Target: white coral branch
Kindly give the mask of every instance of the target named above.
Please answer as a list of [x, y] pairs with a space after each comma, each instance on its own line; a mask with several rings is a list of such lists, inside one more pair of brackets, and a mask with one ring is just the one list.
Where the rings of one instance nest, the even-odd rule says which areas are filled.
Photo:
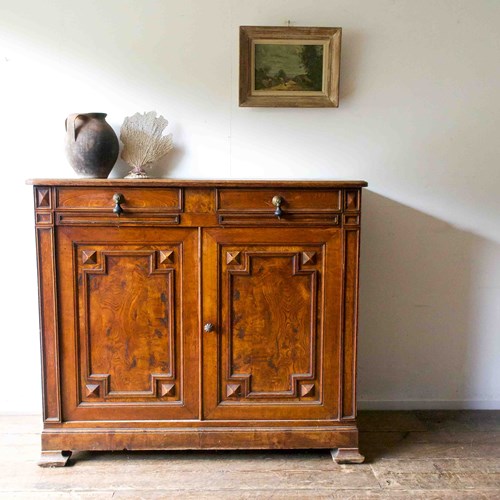
[[173, 147], [172, 133], [163, 137], [163, 132], [169, 122], [162, 116], [157, 117], [155, 110], [144, 114], [137, 113], [130, 117], [126, 117], [121, 128], [120, 139], [124, 145], [121, 156], [125, 162], [134, 167], [134, 170], [141, 171], [144, 166], [158, 160], [168, 153]]

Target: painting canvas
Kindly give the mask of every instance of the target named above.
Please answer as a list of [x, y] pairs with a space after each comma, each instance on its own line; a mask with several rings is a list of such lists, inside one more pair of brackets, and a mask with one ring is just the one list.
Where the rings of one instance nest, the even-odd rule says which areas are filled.
[[322, 92], [324, 83], [323, 72], [324, 63], [323, 59], [326, 52], [322, 43], [305, 43], [301, 42], [285, 43], [271, 43], [263, 41], [254, 44], [254, 90], [265, 92]]
[[264, 27], [242, 26], [240, 30], [240, 84], [239, 105], [247, 107], [338, 107], [341, 28], [277, 27]]

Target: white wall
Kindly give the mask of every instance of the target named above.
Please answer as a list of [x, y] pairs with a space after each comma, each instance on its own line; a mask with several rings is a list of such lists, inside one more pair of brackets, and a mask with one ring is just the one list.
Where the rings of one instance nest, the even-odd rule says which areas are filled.
[[[40, 407], [37, 300], [31, 189], [23, 184], [27, 177], [73, 177], [63, 155], [64, 118], [71, 112], [104, 111], [117, 131], [125, 115], [155, 109], [169, 119], [177, 148], [155, 173], [169, 177], [366, 179], [371, 183], [364, 199], [359, 369], [359, 398], [363, 407], [447, 407], [500, 408], [500, 91], [500, 2], [493, 0], [209, 0], [83, 0], [0, 0], [0, 132], [2, 221], [0, 323], [0, 412], [38, 412]], [[336, 109], [238, 109], [238, 26], [242, 25], [284, 25], [288, 19], [295, 25], [343, 26], [340, 108]], [[113, 175], [123, 175], [124, 165], [118, 164]]]

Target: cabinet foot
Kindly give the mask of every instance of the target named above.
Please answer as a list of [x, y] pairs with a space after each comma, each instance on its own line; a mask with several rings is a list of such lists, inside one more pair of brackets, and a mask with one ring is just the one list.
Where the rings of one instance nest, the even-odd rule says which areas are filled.
[[52, 450], [50, 451], [42, 451], [40, 459], [37, 464], [41, 467], [64, 467], [67, 463], [72, 453], [71, 451]]
[[331, 454], [334, 461], [339, 464], [359, 464], [364, 462], [364, 456], [360, 454], [358, 448], [339, 448], [331, 450]]

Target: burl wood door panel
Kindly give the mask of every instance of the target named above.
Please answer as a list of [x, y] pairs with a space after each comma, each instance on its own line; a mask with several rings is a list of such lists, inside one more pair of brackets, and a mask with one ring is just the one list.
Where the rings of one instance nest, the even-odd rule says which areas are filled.
[[63, 416], [65, 420], [85, 419], [177, 419], [198, 417], [198, 338], [199, 334], [197, 293], [198, 285], [197, 231], [190, 229], [141, 229], [121, 228], [101, 229], [60, 227], [58, 231], [61, 327], [63, 396]]
[[340, 334], [342, 285], [342, 232], [334, 229], [315, 230], [282, 228], [278, 231], [271, 229], [206, 229], [203, 238], [203, 262], [217, 262], [217, 266], [203, 266], [203, 321], [214, 324], [214, 330], [203, 335], [204, 369], [204, 418], [211, 419], [338, 419]]

